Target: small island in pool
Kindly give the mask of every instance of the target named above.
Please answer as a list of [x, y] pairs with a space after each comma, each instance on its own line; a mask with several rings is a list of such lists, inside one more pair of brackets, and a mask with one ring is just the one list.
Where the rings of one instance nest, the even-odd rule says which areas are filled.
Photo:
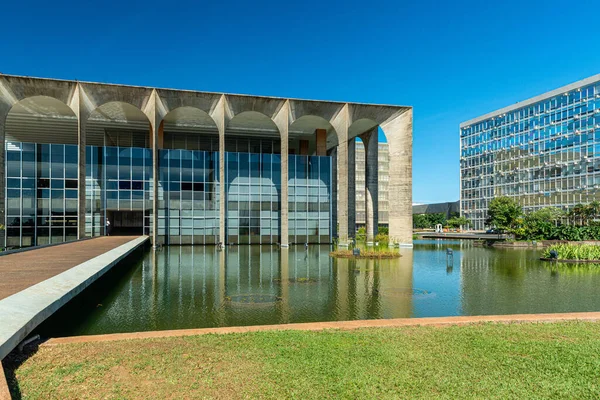
[[545, 249], [541, 260], [546, 261], [550, 261], [570, 263], [596, 263], [600, 264], [600, 246], [598, 245], [585, 244], [567, 243], [553, 245]]
[[401, 257], [400, 251], [384, 249], [362, 250], [357, 254], [354, 254], [353, 250], [342, 249], [338, 249], [330, 252], [330, 257], [341, 258], [348, 258], [371, 259], [392, 259]]

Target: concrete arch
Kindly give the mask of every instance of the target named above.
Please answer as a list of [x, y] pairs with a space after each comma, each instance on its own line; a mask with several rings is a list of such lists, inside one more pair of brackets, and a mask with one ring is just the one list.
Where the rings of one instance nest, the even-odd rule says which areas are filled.
[[128, 102], [115, 100], [103, 103], [94, 108], [88, 115], [87, 120], [100, 119], [110, 120], [116, 122], [140, 121], [144, 120], [150, 122], [148, 116], [137, 106]]
[[250, 96], [234, 95], [225, 95], [225, 118], [226, 124], [235, 117], [245, 112], [252, 111], [262, 114], [273, 120], [280, 110], [285, 106], [286, 100], [279, 98], [259, 98]]
[[144, 113], [149, 121], [152, 125], [156, 123], [155, 112], [155, 104], [153, 101], [153, 89], [140, 87], [129, 87], [106, 85], [87, 83], [79, 83], [79, 97], [80, 115], [81, 123], [85, 124], [92, 113], [99, 108], [111, 103], [122, 103], [127, 104], [136, 108]]
[[225, 132], [230, 134], [235, 131], [244, 132], [248, 133], [253, 132], [262, 133], [271, 131], [271, 132], [279, 137], [280, 133], [279, 127], [277, 125], [270, 116], [262, 112], [253, 110], [247, 110], [237, 114], [230, 119], [226, 121]]
[[0, 76], [0, 119], [14, 104], [27, 98], [41, 96], [53, 98], [67, 105], [76, 112], [73, 102], [76, 96], [76, 83], [71, 81], [61, 81], [45, 79], [41, 80], [39, 79], [11, 76]]
[[335, 103], [315, 101], [299, 100], [290, 100], [290, 124], [303, 117], [310, 115], [320, 117], [331, 122], [344, 110], [345, 103]]
[[161, 123], [188, 128], [193, 128], [197, 127], [204, 128], [217, 129], [216, 123], [212, 116], [207, 111], [191, 106], [181, 106], [171, 110], [162, 117]]
[[[187, 150], [194, 150], [219, 151], [219, 130], [216, 121], [204, 110], [190, 106], [181, 106], [171, 110], [165, 115], [162, 118], [159, 125], [159, 141], [163, 141], [164, 148], [183, 148]], [[209, 139], [201, 143], [201, 139]]]
[[303, 140], [308, 140], [308, 154], [326, 155], [327, 150], [337, 146], [338, 142], [338, 138], [337, 133], [330, 121], [319, 115], [306, 114], [296, 119], [289, 124], [288, 140], [292, 149], [298, 154], [298, 141]]
[[[85, 116], [80, 116], [80, 124], [85, 127], [86, 137], [86, 144], [100, 146], [106, 145], [111, 146], [121, 145], [120, 131], [124, 133], [129, 132], [132, 138], [130, 144], [122, 144], [126, 147], [151, 147], [151, 138], [152, 122], [146, 113], [139, 108], [134, 104], [128, 102], [116, 100], [112, 100], [98, 105], [93, 109], [87, 111]], [[106, 141], [111, 137], [111, 130], [117, 139]], [[134, 140], [134, 133], [138, 137]], [[125, 139], [124, 143], [128, 143]]]
[[349, 140], [360, 136], [366, 133], [370, 132], [374, 129], [378, 127], [378, 123], [374, 120], [369, 118], [362, 118], [352, 122], [349, 126], [348, 130], [349, 130], [348, 134]]
[[177, 108], [184, 107], [192, 107], [201, 110], [210, 115], [212, 115], [220, 100], [222, 95], [214, 93], [186, 92], [177, 91], [162, 89], [157, 89], [156, 94], [158, 95], [159, 103], [157, 107], [163, 107], [165, 114]]
[[5, 140], [13, 140], [18, 142], [41, 143], [55, 143], [74, 144], [78, 143], [77, 113], [66, 103], [54, 97], [43, 95], [37, 95], [24, 98], [12, 104], [4, 116], [5, 130]]
[[349, 103], [348, 113], [349, 115], [349, 126], [360, 120], [365, 119], [371, 120], [377, 125], [381, 125], [388, 121], [397, 117], [407, 109], [411, 107], [405, 107], [401, 108], [382, 105], [366, 105]]

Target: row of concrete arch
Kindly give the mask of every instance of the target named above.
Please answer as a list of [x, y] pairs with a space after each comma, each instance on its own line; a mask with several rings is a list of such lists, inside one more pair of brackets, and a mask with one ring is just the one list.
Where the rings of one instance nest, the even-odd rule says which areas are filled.
[[[17, 104], [21, 108], [39, 108], [40, 103], [53, 104], [54, 112], [77, 119], [77, 142], [80, 146], [80, 159], [85, 159], [86, 127], [91, 121], [100, 116], [110, 120], [111, 116], [105, 113], [115, 104], [120, 104], [121, 109], [141, 120], [145, 117], [149, 123], [151, 143], [156, 143], [165, 123], [177, 122], [177, 115], [183, 111], [204, 121], [218, 133], [221, 153], [223, 153], [225, 133], [245, 116], [251, 115], [256, 120], [280, 134], [282, 162], [287, 163], [289, 133], [302, 125], [311, 129], [325, 129], [328, 133], [328, 148], [335, 147], [338, 169], [345, 170], [349, 164], [347, 147], [339, 144], [350, 143], [356, 137], [362, 137], [380, 128], [386, 136], [390, 149], [390, 170], [399, 172], [390, 174], [390, 199], [396, 198], [403, 203], [390, 204], [390, 235], [395, 236], [400, 243], [410, 243], [412, 236], [404, 225], [411, 227], [412, 185], [412, 108], [391, 106], [291, 99], [165, 89], [0, 75], [0, 136], [5, 143], [5, 127], [8, 116]], [[338, 182], [339, 205], [337, 218], [339, 225], [340, 241], [346, 241], [348, 229], [348, 184], [347, 176]], [[4, 166], [4, 152], [0, 152], [0, 166]], [[286, 197], [286, 189], [282, 188], [282, 198]], [[0, 209], [4, 221], [4, 204]], [[5, 178], [1, 170], [2, 184]]]

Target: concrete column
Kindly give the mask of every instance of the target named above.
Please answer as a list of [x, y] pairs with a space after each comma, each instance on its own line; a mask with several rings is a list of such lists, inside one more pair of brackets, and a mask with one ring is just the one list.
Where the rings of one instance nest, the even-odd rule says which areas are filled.
[[338, 175], [337, 190], [337, 210], [338, 232], [338, 242], [340, 246], [348, 246], [348, 234], [349, 230], [348, 211], [349, 207], [348, 200], [348, 185], [349, 181], [348, 170], [348, 106], [346, 103], [331, 121], [337, 135], [338, 142], [337, 151], [337, 171]]
[[[6, 178], [5, 174], [6, 170], [6, 148], [5, 139], [6, 135], [5, 130], [5, 126], [6, 120], [10, 107], [0, 102], [0, 142], [2, 147], [0, 150], [0, 224], [5, 227], [6, 226], [5, 211], [6, 206], [5, 202], [6, 190]], [[6, 230], [2, 229], [0, 232], [0, 248], [6, 248]]]
[[86, 235], [86, 222], [85, 224], [86, 216], [86, 139], [87, 113], [84, 113], [81, 106], [81, 89], [78, 83], [73, 98], [73, 104], [72, 104], [78, 120], [78, 239], [83, 239]]
[[378, 231], [378, 127], [360, 136], [365, 146], [365, 184], [366, 186], [365, 195], [366, 215], [365, 213], [366, 229], [366, 236], [367, 244], [372, 244]]
[[82, 121], [81, 116], [78, 116], [78, 238], [81, 239], [86, 236], [86, 190], [86, 124]]
[[289, 164], [289, 127], [290, 123], [289, 116], [289, 102], [287, 99], [275, 115], [274, 114], [273, 120], [277, 127], [280, 133], [281, 149], [281, 179], [280, 202], [280, 243], [281, 247], [286, 248], [289, 246], [289, 233], [288, 216], [289, 212], [288, 199], [288, 182], [289, 176], [288, 172]]
[[289, 225], [288, 220], [289, 214], [288, 191], [289, 170], [288, 137], [288, 132], [286, 128], [285, 133], [280, 132], [281, 136], [281, 179], [280, 202], [280, 241], [281, 247], [286, 248], [289, 246]]
[[155, 122], [151, 123], [152, 153], [153, 167], [152, 165], [153, 174], [152, 203], [152, 243], [154, 248], [158, 248], [158, 234], [159, 220], [158, 216], [159, 204], [159, 183], [160, 179], [159, 174], [159, 125]]
[[338, 242], [340, 246], [348, 246], [348, 225], [348, 212], [349, 208], [348, 201], [348, 183], [349, 179], [348, 174], [348, 144], [345, 142], [337, 146], [337, 173], [338, 177], [337, 188], [337, 211], [338, 233]]
[[226, 192], [227, 186], [225, 176], [226, 161], [225, 152], [225, 131], [224, 128], [219, 130], [219, 242], [225, 245], [226, 241]]
[[389, 147], [389, 236], [392, 243], [405, 247], [412, 247], [412, 140], [413, 110], [411, 108], [401, 112], [393, 118], [381, 125], [387, 139]]
[[347, 158], [348, 156], [347, 173], [348, 197], [347, 205], [348, 203], [348, 238], [355, 238], [356, 226], [356, 138], [351, 138], [347, 144], [348, 151]]
[[329, 152], [329, 155], [331, 158], [332, 169], [331, 184], [331, 238], [338, 237], [338, 231], [337, 227], [338, 223], [337, 214], [338, 193], [337, 188], [338, 183], [337, 174], [337, 147], [333, 147]]
[[219, 242], [225, 245], [226, 243], [226, 202], [225, 159], [225, 115], [226, 99], [224, 95], [222, 95], [211, 113], [211, 116], [215, 122], [218, 130], [219, 140]]

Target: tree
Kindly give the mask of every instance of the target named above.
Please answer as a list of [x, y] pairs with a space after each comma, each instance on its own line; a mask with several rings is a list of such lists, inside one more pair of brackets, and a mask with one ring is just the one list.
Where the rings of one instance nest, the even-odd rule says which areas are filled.
[[585, 224], [586, 216], [586, 208], [587, 207], [582, 204], [575, 204], [571, 210], [570, 209], [569, 215], [572, 220], [574, 224], [584, 225]]
[[600, 202], [598, 201], [592, 201], [591, 203], [587, 205], [587, 210], [588, 218], [592, 220], [593, 220], [597, 219], [600, 214]]
[[456, 218], [451, 218], [447, 220], [447, 225], [453, 228], [457, 228], [461, 226], [466, 226], [470, 225], [470, 221], [465, 217], [454, 217]]
[[435, 213], [433, 214], [417, 214], [413, 215], [413, 227], [418, 229], [433, 228], [438, 224], [446, 225], [446, 217], [444, 213]]
[[494, 226], [499, 229], [504, 230], [511, 230], [516, 227], [518, 218], [522, 215], [522, 208], [515, 200], [509, 197], [504, 196], [495, 198], [489, 203], [488, 210], [488, 217], [486, 221], [487, 225]]
[[534, 211], [533, 211], [525, 215], [525, 221], [546, 221], [554, 223], [558, 222], [564, 215], [564, 213], [561, 209], [554, 207], [545, 207]]

